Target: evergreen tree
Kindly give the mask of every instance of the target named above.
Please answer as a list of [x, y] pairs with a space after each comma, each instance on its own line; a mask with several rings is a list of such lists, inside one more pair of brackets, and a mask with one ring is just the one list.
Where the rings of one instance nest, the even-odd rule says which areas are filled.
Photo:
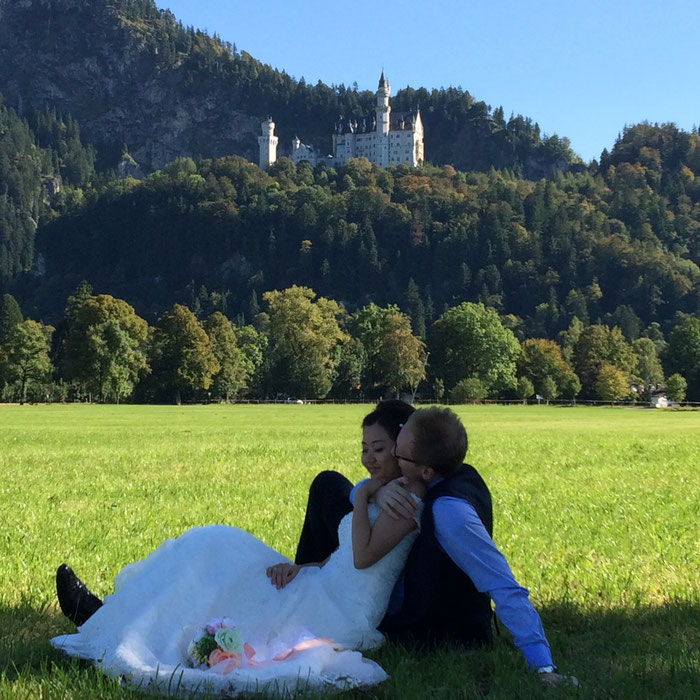
[[14, 330], [23, 320], [23, 316], [19, 305], [13, 296], [9, 294], [4, 294], [0, 303], [0, 347], [8, 342]]

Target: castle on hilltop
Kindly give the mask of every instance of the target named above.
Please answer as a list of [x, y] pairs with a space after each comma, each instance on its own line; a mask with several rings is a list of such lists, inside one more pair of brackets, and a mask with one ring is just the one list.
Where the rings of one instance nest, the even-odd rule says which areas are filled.
[[[339, 119], [333, 138], [333, 154], [323, 156], [311, 145], [304, 144], [297, 136], [292, 141], [291, 158], [296, 164], [305, 159], [313, 166], [323, 163], [330, 165], [344, 165], [348, 159], [363, 157], [384, 167], [402, 163], [416, 166], [424, 162], [424, 131], [420, 111], [392, 113], [389, 102], [391, 91], [390, 85], [382, 70], [376, 94], [375, 118], [368, 124], [365, 120]], [[262, 124], [262, 136], [258, 137], [260, 149], [259, 166], [264, 169], [275, 161], [278, 137], [274, 136], [274, 123], [269, 116]]]

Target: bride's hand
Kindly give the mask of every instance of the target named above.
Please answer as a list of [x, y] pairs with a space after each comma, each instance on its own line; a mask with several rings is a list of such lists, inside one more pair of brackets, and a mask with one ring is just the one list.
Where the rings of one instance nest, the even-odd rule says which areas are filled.
[[387, 484], [376, 491], [375, 502], [380, 508], [394, 519], [398, 520], [402, 518], [409, 519], [413, 519], [417, 510], [418, 505], [405, 485], [407, 481], [405, 477], [400, 477], [391, 481]]
[[382, 488], [389, 482], [385, 479], [371, 478], [364, 483], [362, 487], [366, 492], [367, 500], [372, 499], [378, 492]]
[[265, 574], [271, 579], [271, 584], [275, 586], [278, 590], [282, 589], [295, 578], [302, 566], [286, 562], [283, 562], [278, 564], [268, 567]]

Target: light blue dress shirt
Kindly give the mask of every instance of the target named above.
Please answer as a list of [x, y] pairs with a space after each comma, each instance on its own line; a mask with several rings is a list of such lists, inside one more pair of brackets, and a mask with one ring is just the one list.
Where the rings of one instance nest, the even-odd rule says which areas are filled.
[[[473, 506], [467, 501], [456, 497], [442, 496], [434, 501], [432, 510], [434, 518], [436, 539], [442, 548], [461, 570], [466, 573], [480, 592], [488, 593], [494, 602], [496, 612], [503, 623], [512, 633], [515, 644], [524, 655], [531, 669], [553, 665], [550, 648], [539, 616], [529, 599], [529, 591], [518, 584], [505, 557], [499, 550], [485, 528]], [[404, 586], [402, 575], [393, 591], [389, 605], [389, 612], [396, 612], [400, 607], [403, 597]], [[351, 492], [350, 499], [354, 504], [354, 495], [361, 482]]]

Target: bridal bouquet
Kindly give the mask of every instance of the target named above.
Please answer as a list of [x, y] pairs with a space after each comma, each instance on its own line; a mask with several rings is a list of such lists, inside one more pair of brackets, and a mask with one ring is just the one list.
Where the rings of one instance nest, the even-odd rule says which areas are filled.
[[197, 632], [187, 649], [187, 661], [190, 666], [203, 670], [216, 667], [214, 670], [225, 674], [242, 666], [251, 660], [255, 653], [254, 649], [242, 639], [240, 632], [232, 618], [214, 618]]

